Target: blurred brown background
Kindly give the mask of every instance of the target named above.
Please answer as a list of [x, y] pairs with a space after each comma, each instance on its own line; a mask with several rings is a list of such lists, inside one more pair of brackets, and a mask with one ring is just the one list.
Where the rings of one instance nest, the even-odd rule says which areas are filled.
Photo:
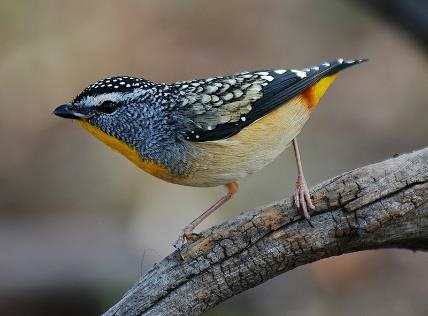
[[[171, 245], [181, 228], [223, 193], [223, 188], [202, 189], [176, 186], [148, 176], [69, 121], [50, 115], [55, 106], [67, 102], [88, 84], [108, 76], [129, 74], [159, 81], [176, 81], [271, 67], [303, 67], [330, 59], [368, 57], [370, 62], [344, 72], [328, 92], [299, 137], [305, 174], [310, 186], [347, 170], [427, 145], [428, 120], [427, 109], [428, 68], [426, 51], [410, 35], [354, 1], [279, 0], [205, 1], [134, 1], [22, 1], [2, 0], [0, 4], [0, 158], [0, 315], [97, 315], [114, 303], [140, 275], [172, 250]], [[212, 315], [428, 315], [428, 254], [401, 250], [363, 252], [330, 259], [296, 269], [232, 299], [212, 311]], [[202, 230], [246, 209], [292, 195], [296, 169], [289, 149], [267, 169], [242, 181], [242, 188], [236, 198], [202, 224]]]

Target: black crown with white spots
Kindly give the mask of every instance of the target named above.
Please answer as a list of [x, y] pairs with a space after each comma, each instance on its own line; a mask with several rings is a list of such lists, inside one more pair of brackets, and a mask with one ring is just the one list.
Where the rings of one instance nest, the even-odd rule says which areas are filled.
[[100, 80], [89, 86], [80, 93], [74, 100], [74, 102], [78, 102], [88, 96], [94, 96], [102, 94], [110, 93], [115, 92], [127, 92], [139, 87], [144, 88], [150, 88], [156, 85], [152, 82], [141, 78], [132, 77], [128, 76], [116, 76]]

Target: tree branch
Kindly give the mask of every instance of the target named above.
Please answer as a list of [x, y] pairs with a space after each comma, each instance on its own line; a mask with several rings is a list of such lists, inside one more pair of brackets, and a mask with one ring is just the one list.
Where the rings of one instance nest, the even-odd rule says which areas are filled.
[[428, 148], [347, 172], [318, 185], [311, 191], [316, 209], [311, 215], [311, 225], [295, 209], [290, 198], [264, 207], [250, 210], [202, 233], [200, 238], [187, 244], [183, 250], [183, 259], [176, 250], [145, 274], [124, 296], [118, 303], [103, 315], [198, 315], [233, 296], [298, 266], [328, 257], [361, 250], [396, 247], [417, 250], [428, 250]]

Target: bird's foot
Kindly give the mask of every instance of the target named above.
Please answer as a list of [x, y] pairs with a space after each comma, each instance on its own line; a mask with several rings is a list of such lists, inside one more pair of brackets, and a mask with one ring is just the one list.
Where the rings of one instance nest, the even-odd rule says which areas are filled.
[[180, 232], [178, 239], [174, 242], [173, 247], [181, 251], [185, 243], [188, 241], [196, 238], [200, 236], [199, 235], [195, 233], [193, 233], [193, 227], [191, 227], [185, 226]]
[[297, 208], [301, 210], [305, 218], [309, 220], [310, 216], [308, 212], [308, 209], [315, 209], [315, 208], [312, 202], [306, 182], [304, 177], [302, 176], [298, 176], [296, 182], [296, 184], [294, 196], [294, 202]]

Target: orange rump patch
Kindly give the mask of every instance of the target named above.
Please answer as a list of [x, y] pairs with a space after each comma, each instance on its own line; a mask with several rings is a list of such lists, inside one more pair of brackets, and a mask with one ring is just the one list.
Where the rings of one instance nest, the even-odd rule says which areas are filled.
[[310, 109], [314, 108], [318, 103], [320, 99], [324, 94], [329, 87], [336, 78], [338, 74], [334, 74], [323, 78], [313, 85], [307, 89], [301, 94], [302, 98], [306, 101], [306, 106]]

